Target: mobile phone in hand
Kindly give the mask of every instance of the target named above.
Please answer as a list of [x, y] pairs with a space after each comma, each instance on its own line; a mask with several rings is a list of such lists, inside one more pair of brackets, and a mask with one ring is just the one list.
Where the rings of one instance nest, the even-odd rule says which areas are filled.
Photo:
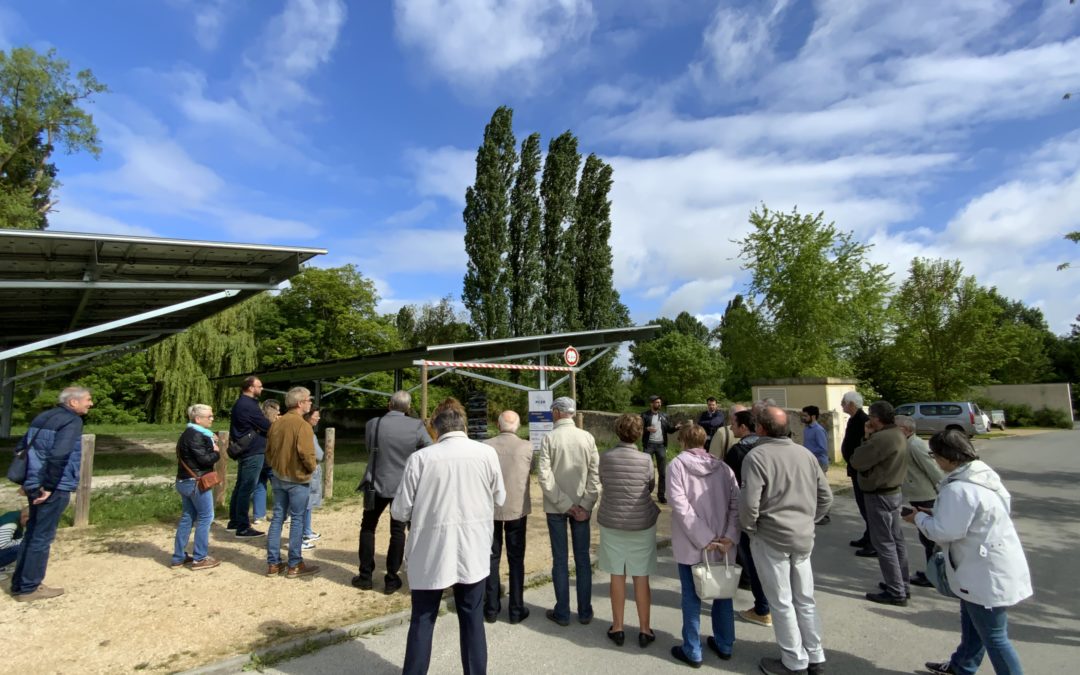
[[906, 517], [907, 516], [911, 515], [914, 511], [913, 507], [908, 506], [904, 506], [901, 510], [901, 515]]

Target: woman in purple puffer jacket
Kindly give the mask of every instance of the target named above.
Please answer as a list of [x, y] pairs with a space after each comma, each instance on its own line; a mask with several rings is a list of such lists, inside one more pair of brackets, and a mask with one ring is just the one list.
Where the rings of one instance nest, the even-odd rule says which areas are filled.
[[[704, 429], [695, 423], [680, 429], [679, 438], [683, 450], [669, 465], [667, 477], [667, 496], [672, 509], [671, 523], [672, 551], [677, 563], [682, 592], [683, 644], [672, 647], [671, 653], [676, 660], [697, 668], [703, 661], [699, 631], [701, 602], [696, 592], [691, 567], [702, 561], [703, 551], [709, 551], [710, 560], [723, 565], [725, 557], [733, 562], [733, 549], [739, 535], [738, 522], [738, 505], [739, 489], [735, 475], [724, 462], [708, 453], [703, 447], [706, 436]], [[713, 636], [707, 639], [707, 645], [721, 660], [731, 659], [735, 635], [733, 602], [730, 598], [713, 600], [711, 609]]]

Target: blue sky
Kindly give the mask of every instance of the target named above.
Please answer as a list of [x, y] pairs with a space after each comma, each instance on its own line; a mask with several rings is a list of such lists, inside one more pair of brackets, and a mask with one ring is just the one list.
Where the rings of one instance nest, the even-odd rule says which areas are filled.
[[518, 140], [536, 130], [546, 142], [568, 128], [615, 167], [612, 240], [616, 284], [637, 322], [688, 310], [712, 325], [746, 281], [733, 241], [746, 235], [748, 211], [763, 202], [778, 210], [819, 211], [873, 246], [872, 258], [889, 265], [900, 281], [913, 255], [958, 258], [979, 281], [1043, 309], [1054, 330], [1063, 333], [1080, 310], [1080, 269], [1056, 272], [1059, 261], [1080, 261], [1080, 247], [1061, 238], [1080, 224], [1080, 100], [1062, 101], [1065, 91], [1080, 91], [1080, 9], [1063, 0], [751, 0], [743, 2], [680, 0], [400, 0], [377, 2], [322, 0], [0, 1], [0, 46], [56, 47], [75, 69], [89, 68], [112, 89], [92, 106], [105, 150], [100, 158], [58, 156], [63, 186], [53, 229], [326, 247], [320, 266], [354, 263], [378, 284], [384, 311], [460, 292], [465, 263], [461, 209], [484, 125], [500, 103], [514, 107]]

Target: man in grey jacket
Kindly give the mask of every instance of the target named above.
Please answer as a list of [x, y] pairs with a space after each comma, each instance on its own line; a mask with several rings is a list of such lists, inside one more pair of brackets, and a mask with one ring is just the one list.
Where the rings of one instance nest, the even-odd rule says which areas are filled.
[[[431, 444], [432, 439], [421, 421], [406, 414], [411, 406], [411, 395], [406, 391], [398, 391], [392, 394], [386, 415], [368, 421], [365, 430], [365, 441], [370, 455], [364, 481], [373, 485], [377, 494], [375, 508], [363, 512], [359, 540], [359, 574], [352, 578], [352, 585], [362, 590], [372, 590], [375, 565], [375, 533], [383, 511], [391, 504], [399, 486], [406, 462], [415, 451]], [[407, 523], [390, 518], [390, 540], [386, 556], [385, 593], [391, 594], [403, 587], [399, 572], [404, 556]]]
[[[916, 424], [914, 419], [908, 416], [898, 415], [894, 418], [896, 426], [901, 429], [907, 439], [908, 463], [908, 470], [902, 490], [903, 499], [914, 507], [932, 510], [937, 499], [938, 487], [945, 474], [931, 455], [930, 449], [926, 441], [916, 435]], [[920, 542], [924, 548], [926, 559], [929, 560], [935, 548], [935, 543], [926, 537], [921, 530], [917, 530]], [[911, 585], [923, 587], [933, 587], [923, 571], [919, 571], [909, 579]]]
[[815, 522], [827, 513], [832, 503], [832, 494], [827, 481], [812, 453], [788, 438], [789, 429], [786, 411], [776, 406], [766, 406], [755, 420], [760, 441], [744, 459], [742, 467], [743, 488], [740, 494], [739, 517], [742, 529], [749, 534], [754, 563], [770, 606], [773, 627], [782, 658], [763, 658], [759, 665], [766, 675], [824, 672], [825, 656], [821, 641], [822, 629], [813, 594], [813, 576], [810, 558], [815, 538]]
[[494, 623], [501, 609], [500, 592], [501, 579], [500, 566], [504, 537], [509, 574], [508, 616], [511, 624], [518, 624], [529, 616], [529, 610], [524, 604], [523, 597], [527, 515], [531, 512], [530, 473], [533, 452], [531, 442], [516, 435], [520, 424], [519, 414], [507, 409], [498, 418], [499, 435], [484, 442], [496, 449], [506, 493], [504, 504], [496, 507], [494, 513], [494, 529], [491, 553], [491, 572], [486, 584], [484, 599], [484, 618], [489, 623]]

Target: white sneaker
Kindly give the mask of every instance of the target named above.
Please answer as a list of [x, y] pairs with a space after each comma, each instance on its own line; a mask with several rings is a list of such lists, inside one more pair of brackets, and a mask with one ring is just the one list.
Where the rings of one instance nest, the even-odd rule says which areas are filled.
[[312, 542], [321, 539], [321, 535], [318, 533], [313, 533], [304, 536], [303, 539], [306, 542]]
[[312, 550], [316, 548], [314, 543], [312, 543], [309, 541], [304, 541], [302, 544], [302, 550]]
[[263, 519], [254, 519], [251, 521], [251, 525], [254, 526], [258, 525], [262, 525], [264, 521]]

